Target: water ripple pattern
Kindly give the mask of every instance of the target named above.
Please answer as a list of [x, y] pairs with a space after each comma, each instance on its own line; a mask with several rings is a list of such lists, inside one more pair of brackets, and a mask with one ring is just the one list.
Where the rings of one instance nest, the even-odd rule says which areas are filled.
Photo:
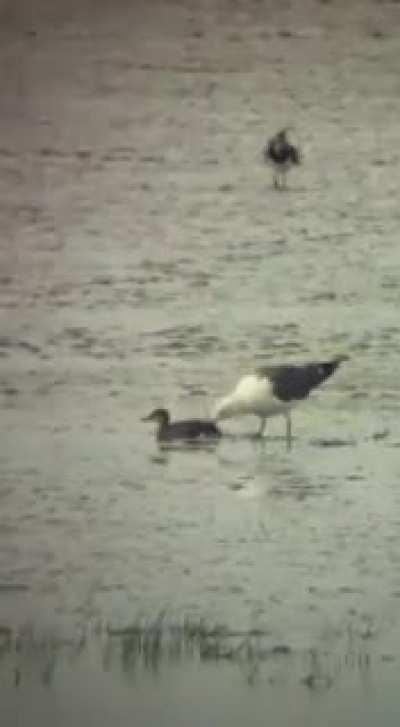
[[[0, 393], [2, 409], [0, 459], [0, 619], [11, 627], [29, 621], [58, 619], [75, 624], [97, 618], [121, 628], [143, 616], [151, 620], [162, 611], [172, 623], [187, 618], [222, 623], [241, 630], [262, 628], [291, 650], [348, 642], [349, 629], [359, 638], [388, 639], [399, 630], [400, 410], [399, 352], [400, 348], [399, 149], [398, 39], [391, 31], [396, 4], [380, 17], [380, 28], [343, 17], [328, 3], [320, 3], [311, 25], [299, 11], [278, 7], [272, 24], [263, 16], [264, 4], [239, 9], [223, 2], [210, 14], [174, 6], [170, 16], [161, 3], [154, 14], [135, 2], [123, 15], [101, 12], [93, 26], [67, 18], [54, 25], [24, 26], [5, 35], [0, 47], [3, 100], [10, 112], [1, 115], [0, 194], [2, 215], [0, 309]], [[258, 424], [251, 419], [223, 423], [225, 436], [217, 447], [158, 449], [152, 429], [140, 419], [157, 406], [168, 406], [174, 417], [207, 416], [215, 398], [230, 390], [241, 374], [263, 364], [326, 359], [346, 353], [351, 359], [294, 414], [295, 443], [287, 453], [280, 420], [270, 420], [264, 444], [250, 437]], [[287, 193], [275, 193], [261, 155], [266, 135], [293, 120], [305, 162], [291, 174]], [[17, 77], [27, 82], [16, 94]]]

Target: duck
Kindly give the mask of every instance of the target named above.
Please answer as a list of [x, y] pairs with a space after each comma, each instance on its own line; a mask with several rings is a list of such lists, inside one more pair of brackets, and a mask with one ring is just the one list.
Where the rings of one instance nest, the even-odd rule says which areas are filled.
[[272, 163], [274, 168], [273, 177], [273, 182], [275, 189], [282, 190], [286, 188], [286, 176], [292, 165], [298, 165], [301, 161], [300, 149], [289, 142], [287, 136], [290, 126], [280, 131], [268, 141], [264, 149], [264, 158], [267, 163]]
[[176, 440], [193, 441], [197, 441], [204, 438], [214, 440], [220, 438], [222, 433], [215, 422], [210, 419], [189, 419], [172, 422], [168, 410], [164, 408], [158, 408], [153, 410], [150, 414], [142, 419], [142, 421], [155, 421], [158, 426], [156, 432], [156, 439], [161, 442]]
[[214, 408], [213, 414], [215, 421], [219, 421], [243, 415], [252, 414], [260, 418], [260, 427], [256, 436], [262, 437], [265, 429], [267, 419], [274, 416], [281, 415], [286, 419], [286, 441], [289, 449], [292, 442], [292, 431], [291, 412], [294, 407], [302, 401], [307, 399], [312, 390], [316, 388], [333, 375], [341, 363], [348, 360], [348, 355], [341, 355], [328, 361], [306, 363], [302, 365], [273, 365], [259, 368], [241, 378], [232, 392], [217, 402]]

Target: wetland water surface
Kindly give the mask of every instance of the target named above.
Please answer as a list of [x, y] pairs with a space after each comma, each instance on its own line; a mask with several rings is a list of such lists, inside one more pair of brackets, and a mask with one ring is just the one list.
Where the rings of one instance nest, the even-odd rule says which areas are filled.
[[[399, 352], [400, 348], [399, 155], [400, 140], [398, 78], [400, 5], [393, 3], [317, 3], [302, 3], [141, 3], [90, 6], [37, 3], [37, 11], [26, 15], [23, 4], [5, 7], [1, 34], [2, 114], [0, 118], [1, 274], [0, 394], [2, 402], [0, 464], [0, 673], [4, 724], [77, 725], [219, 725], [398, 725], [400, 638]], [[330, 358], [342, 352], [351, 359], [293, 415], [294, 447], [286, 451], [283, 420], [270, 420], [263, 443], [250, 437], [259, 423], [250, 419], [223, 423], [225, 437], [214, 447], [158, 449], [151, 427], [140, 420], [156, 406], [168, 406], [175, 417], [200, 416], [248, 370], [262, 364]], [[293, 121], [305, 162], [291, 174], [287, 193], [275, 193], [261, 154], [266, 135]]]

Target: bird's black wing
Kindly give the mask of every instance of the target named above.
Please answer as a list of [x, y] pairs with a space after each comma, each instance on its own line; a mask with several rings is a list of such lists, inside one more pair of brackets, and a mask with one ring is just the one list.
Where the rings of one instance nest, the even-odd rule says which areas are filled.
[[296, 147], [292, 145], [289, 145], [289, 152], [290, 158], [292, 163], [297, 165], [300, 164], [301, 160], [301, 155], [300, 150]]
[[267, 377], [272, 383], [272, 389], [275, 396], [282, 401], [287, 402], [294, 400], [301, 400], [307, 397], [312, 389], [319, 385], [333, 373], [339, 364], [339, 359], [334, 361], [323, 363], [312, 363], [301, 366], [288, 365], [265, 367], [258, 370], [259, 375]]

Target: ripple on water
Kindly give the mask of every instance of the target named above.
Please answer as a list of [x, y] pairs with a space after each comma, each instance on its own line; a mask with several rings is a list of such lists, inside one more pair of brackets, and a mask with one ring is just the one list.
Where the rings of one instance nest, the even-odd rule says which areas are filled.
[[29, 590], [29, 585], [22, 583], [8, 583], [0, 582], [0, 594], [10, 594], [18, 592], [24, 592]]
[[325, 448], [330, 447], [354, 447], [358, 444], [355, 440], [336, 438], [327, 439], [325, 438], [316, 438], [310, 440], [311, 445], [317, 447]]
[[[214, 47], [220, 61], [192, 63], [159, 68], [146, 44], [143, 67], [134, 69], [128, 52], [124, 58], [113, 15], [113, 30], [99, 55], [102, 75], [113, 78], [95, 91], [107, 135], [106, 145], [95, 132], [97, 148], [86, 145], [78, 117], [92, 101], [77, 75], [68, 79], [69, 150], [44, 140], [48, 130], [36, 127], [43, 139], [32, 149], [22, 116], [13, 130], [17, 152], [0, 151], [6, 173], [1, 205], [11, 224], [3, 230], [2, 306], [16, 306], [18, 315], [5, 317], [0, 343], [0, 392], [3, 399], [1, 557], [4, 585], [36, 582], [50, 613], [74, 614], [80, 609], [90, 615], [133, 626], [119, 637], [108, 634], [107, 646], [119, 668], [131, 676], [136, 668], [155, 669], [168, 665], [169, 654], [192, 649], [198, 659], [229, 659], [251, 682], [264, 667], [267, 681], [280, 680], [278, 658], [290, 665], [294, 680], [308, 690], [328, 689], [347, 668], [346, 659], [368, 656], [384, 631], [378, 617], [387, 608], [396, 627], [398, 598], [396, 525], [389, 518], [398, 510], [399, 384], [396, 375], [400, 345], [396, 183], [393, 176], [361, 175], [359, 159], [379, 159], [380, 142], [359, 124], [359, 104], [344, 102], [328, 123], [319, 124], [321, 146], [346, 144], [346, 160], [337, 154], [328, 180], [319, 164], [300, 167], [287, 194], [275, 194], [253, 152], [258, 148], [265, 76], [250, 63], [245, 85], [218, 74], [243, 63], [223, 63], [223, 43]], [[256, 364], [306, 359], [341, 348], [353, 354], [347, 373], [343, 368], [309, 404], [310, 420], [320, 409], [336, 418], [332, 436], [324, 437], [324, 426], [299, 434], [288, 454], [281, 439], [269, 438], [262, 448], [247, 437], [224, 437], [218, 449], [161, 451], [129, 410], [160, 398], [193, 406], [206, 392], [208, 370], [221, 382]], [[355, 99], [362, 96], [366, 122], [375, 114], [376, 89], [385, 81], [385, 123], [392, 142], [398, 128], [397, 77], [394, 69], [373, 64], [378, 76], [360, 73], [360, 58], [345, 68]], [[335, 108], [337, 83], [330, 83], [335, 65], [323, 63], [305, 90], [303, 111]], [[25, 680], [29, 671], [28, 649], [35, 653], [48, 682], [59, 677], [53, 663], [65, 663], [57, 647], [48, 646], [48, 662], [35, 639], [26, 635], [27, 654], [17, 662]], [[251, 621], [257, 602], [270, 631], [260, 635], [245, 629], [235, 637], [207, 616], [222, 613], [221, 624]], [[62, 138], [63, 115], [42, 84], [43, 120], [50, 103], [54, 138]], [[45, 197], [29, 187], [26, 162], [48, 176]], [[175, 631], [150, 616], [171, 602], [171, 621], [194, 611]], [[242, 28], [227, 28], [230, 46], [256, 37]], [[202, 23], [190, 41], [197, 54], [209, 47]], [[292, 41], [298, 30], [284, 25], [268, 34]], [[327, 623], [339, 628], [332, 646], [318, 629]], [[348, 609], [362, 604], [377, 618], [371, 623]], [[126, 88], [142, 101], [126, 117]], [[181, 98], [189, 99], [187, 128], [182, 126]], [[41, 462], [36, 471], [22, 472], [20, 460]], [[27, 573], [7, 570], [22, 554]], [[56, 235], [60, 235], [60, 253], [46, 243]], [[315, 648], [300, 653], [297, 638]], [[395, 634], [389, 651], [399, 651], [399, 637]], [[95, 584], [107, 584], [99, 602]], [[96, 60], [96, 42], [90, 44], [91, 60]], [[18, 256], [7, 248], [18, 239]], [[138, 611], [148, 615], [147, 623], [139, 623]], [[209, 582], [215, 586], [212, 598], [206, 593]], [[317, 591], [303, 594], [310, 581]], [[272, 119], [280, 103], [269, 106]], [[65, 96], [61, 74], [59, 92]]]
[[167, 357], [179, 355], [180, 356], [190, 358], [201, 355], [203, 356], [226, 351], [227, 347], [217, 335], [211, 334], [201, 325], [179, 325], [151, 332], [143, 333], [140, 338], [146, 341], [146, 348], [152, 352], [157, 356]]

